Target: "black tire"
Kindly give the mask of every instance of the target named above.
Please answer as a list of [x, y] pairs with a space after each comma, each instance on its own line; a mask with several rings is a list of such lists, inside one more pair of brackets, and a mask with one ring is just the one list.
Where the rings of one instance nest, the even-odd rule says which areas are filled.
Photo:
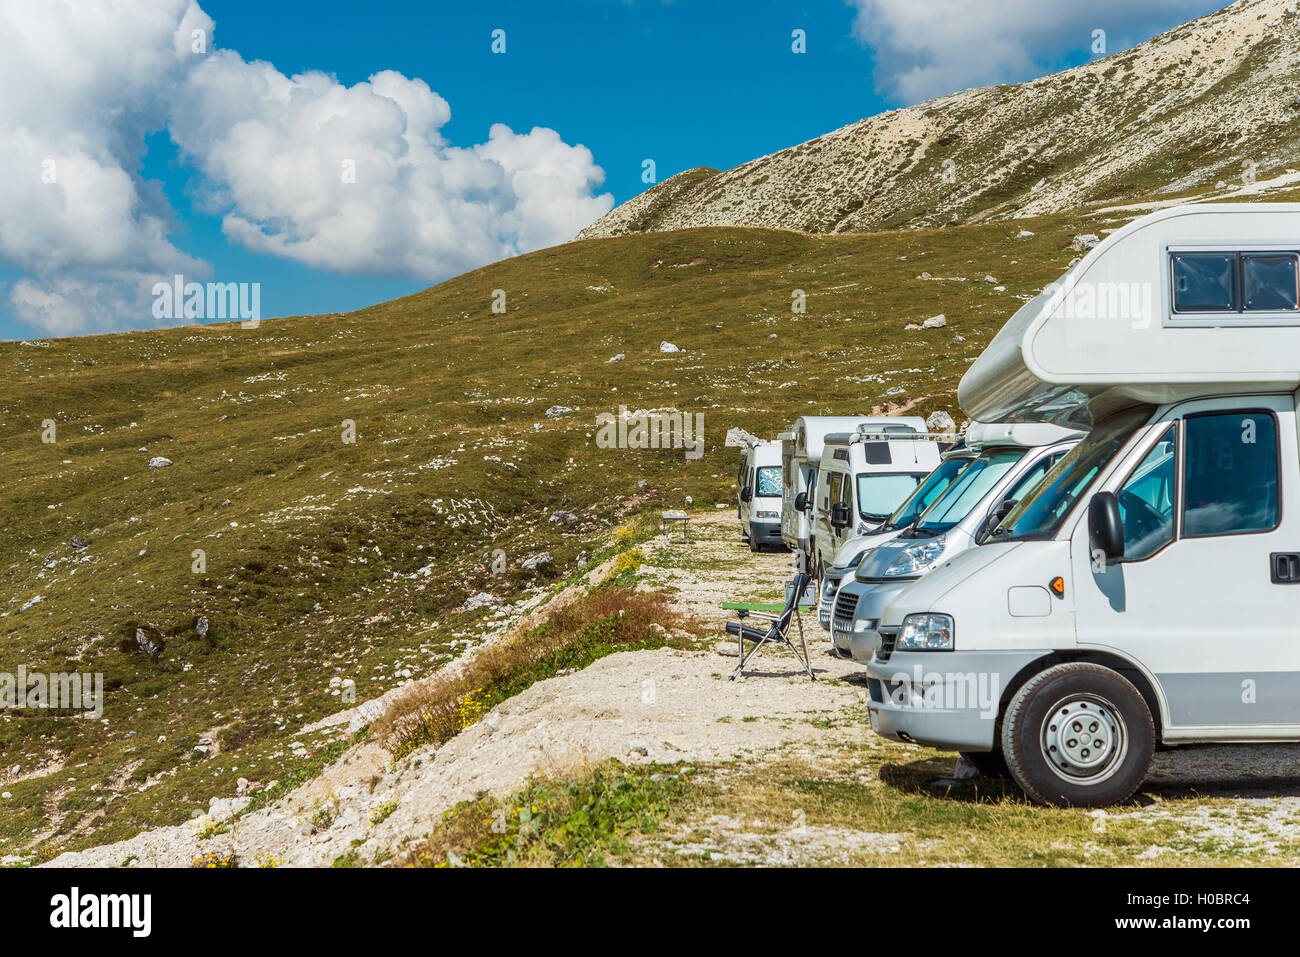
[[1127, 679], [1109, 668], [1082, 662], [1057, 665], [1033, 677], [1013, 695], [1002, 722], [1001, 749], [1011, 776], [1031, 800], [1041, 804], [1064, 807], [1098, 807], [1124, 802], [1140, 788], [1151, 763], [1155, 734], [1150, 711], [1140, 693]]
[[1010, 776], [1006, 762], [1000, 750], [996, 750], [989, 752], [960, 752], [961, 757], [964, 758], [974, 766], [981, 776], [993, 778], [1005, 778]]
[[756, 553], [761, 551], [761, 545], [757, 542], [752, 533], [751, 533], [748, 539], [749, 546], [751, 552]]

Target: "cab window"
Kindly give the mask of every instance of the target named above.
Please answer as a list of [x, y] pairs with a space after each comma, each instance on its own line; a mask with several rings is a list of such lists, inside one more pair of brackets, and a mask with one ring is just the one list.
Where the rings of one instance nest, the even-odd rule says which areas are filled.
[[1279, 513], [1277, 428], [1273, 415], [1265, 410], [1194, 415], [1185, 420], [1186, 451], [1184, 469], [1183, 533], [1189, 537], [1234, 534], [1267, 531], [1277, 526]]
[[1124, 531], [1124, 560], [1139, 561], [1156, 553], [1174, 539], [1174, 487], [1176, 472], [1175, 442], [1176, 428], [1172, 425], [1134, 470], [1116, 495]]

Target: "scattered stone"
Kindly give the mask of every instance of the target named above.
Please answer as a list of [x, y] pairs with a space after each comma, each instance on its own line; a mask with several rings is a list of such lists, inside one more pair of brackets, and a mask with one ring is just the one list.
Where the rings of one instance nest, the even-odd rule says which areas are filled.
[[533, 571], [544, 565], [550, 564], [553, 560], [552, 555], [548, 552], [543, 552], [522, 562], [521, 566], [524, 570]]
[[660, 345], [660, 353], [676, 353], [681, 351], [678, 346], [667, 341], [662, 341]]
[[946, 316], [943, 314], [939, 314], [923, 321], [921, 325], [921, 329], [930, 329], [943, 328], [946, 324]]
[[685, 498], [685, 506], [688, 508], [693, 505], [693, 497], [688, 495]]
[[1095, 234], [1079, 234], [1074, 237], [1069, 247], [1075, 251], [1084, 251], [1091, 250], [1099, 244], [1100, 238]]
[[882, 395], [884, 397], [889, 397], [904, 394], [906, 391], [902, 386], [893, 386], [886, 390]]
[[164, 468], [172, 465], [174, 463], [171, 460], [161, 456], [155, 456], [149, 460], [148, 467], [152, 469]]
[[619, 353], [607, 360], [607, 363], [619, 362], [625, 360], [625, 353]]
[[140, 651], [150, 657], [158, 657], [165, 649], [165, 641], [161, 632], [154, 628], [137, 627], [135, 634], [135, 641]]
[[560, 405], [553, 405], [545, 411], [545, 416], [552, 418], [573, 414], [574, 410], [566, 406]]
[[579, 517], [571, 512], [561, 510], [553, 513], [548, 520], [553, 524], [569, 526], [576, 524], [580, 521]]
[[77, 551], [81, 551], [88, 547], [88, 542], [75, 535], [68, 543], [71, 548]]
[[1021, 229], [1017, 234], [1016, 238], [1026, 238], [1034, 236], [1034, 232], [1025, 229]]
[[209, 619], [205, 616], [201, 615], [197, 617], [195, 624], [195, 630], [199, 637], [205, 637], [209, 630]]
[[753, 442], [757, 441], [757, 438], [743, 429], [736, 427], [728, 429], [724, 444], [727, 447], [745, 447]]
[[986, 274], [983, 281], [986, 283], [997, 286], [998, 281], [996, 278], [991, 275]]
[[980, 772], [973, 762], [969, 761], [966, 757], [962, 756], [957, 759], [953, 776], [954, 780], [959, 781], [970, 780], [981, 776]]
[[956, 424], [952, 417], [945, 411], [936, 411], [929, 416], [926, 420], [926, 424], [928, 429], [933, 432], [944, 433], [956, 432]]
[[484, 592], [480, 592], [467, 600], [463, 606], [466, 611], [472, 611], [480, 608], [497, 606], [501, 604], [501, 600], [491, 594]]

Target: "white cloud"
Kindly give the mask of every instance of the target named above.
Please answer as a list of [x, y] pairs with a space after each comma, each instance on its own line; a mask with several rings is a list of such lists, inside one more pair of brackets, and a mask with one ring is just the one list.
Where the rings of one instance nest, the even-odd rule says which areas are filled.
[[604, 176], [586, 147], [566, 145], [553, 130], [539, 129], [520, 135], [499, 124], [492, 128], [487, 142], [467, 149], [449, 146], [438, 131], [451, 118], [448, 103], [421, 81], [387, 70], [349, 88], [318, 72], [287, 77], [265, 62], [246, 63], [234, 52], [222, 51], [208, 58], [191, 73], [178, 95], [170, 129], [176, 142], [216, 186], [211, 205], [223, 211], [225, 235], [253, 249], [340, 272], [402, 274], [432, 279], [525, 251], [562, 242], [612, 207], [612, 197], [593, 195]]
[[[200, 175], [196, 184], [230, 240], [260, 252], [339, 272], [412, 276], [430, 281], [510, 255], [565, 241], [612, 206], [612, 197], [595, 193], [604, 176], [586, 147], [566, 145], [551, 129], [518, 134], [498, 124], [481, 144], [456, 148], [439, 132], [450, 118], [450, 106], [422, 81], [387, 70], [349, 88], [317, 71], [288, 78], [266, 62], [245, 62], [235, 51], [213, 49], [213, 22], [193, 0], [80, 0], [76, 4], [0, 0], [0, 113], [0, 263], [26, 274], [2, 290], [15, 315], [45, 334], [72, 334], [153, 325], [149, 291], [154, 281], [180, 273], [197, 280], [211, 277], [211, 267], [176, 245], [177, 224], [161, 189], [138, 175], [147, 135], [165, 128]], [[355, 164], [355, 182], [344, 182], [344, 162]]]
[[877, 53], [876, 84], [883, 92], [906, 104], [971, 87], [1027, 80], [1059, 67], [1071, 53], [1092, 48], [1094, 30], [1105, 30], [1106, 52], [1116, 52], [1222, 5], [1211, 0], [1091, 0], [1085, 3], [1052, 3], [1036, 0], [848, 0], [857, 10], [853, 33]]

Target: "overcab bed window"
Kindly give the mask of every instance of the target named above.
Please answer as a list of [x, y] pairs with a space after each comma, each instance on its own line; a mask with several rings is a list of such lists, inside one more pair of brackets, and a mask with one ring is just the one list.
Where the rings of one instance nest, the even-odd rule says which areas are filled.
[[1175, 314], [1272, 313], [1300, 311], [1300, 271], [1296, 252], [1179, 252], [1170, 254], [1173, 294], [1173, 310]]

